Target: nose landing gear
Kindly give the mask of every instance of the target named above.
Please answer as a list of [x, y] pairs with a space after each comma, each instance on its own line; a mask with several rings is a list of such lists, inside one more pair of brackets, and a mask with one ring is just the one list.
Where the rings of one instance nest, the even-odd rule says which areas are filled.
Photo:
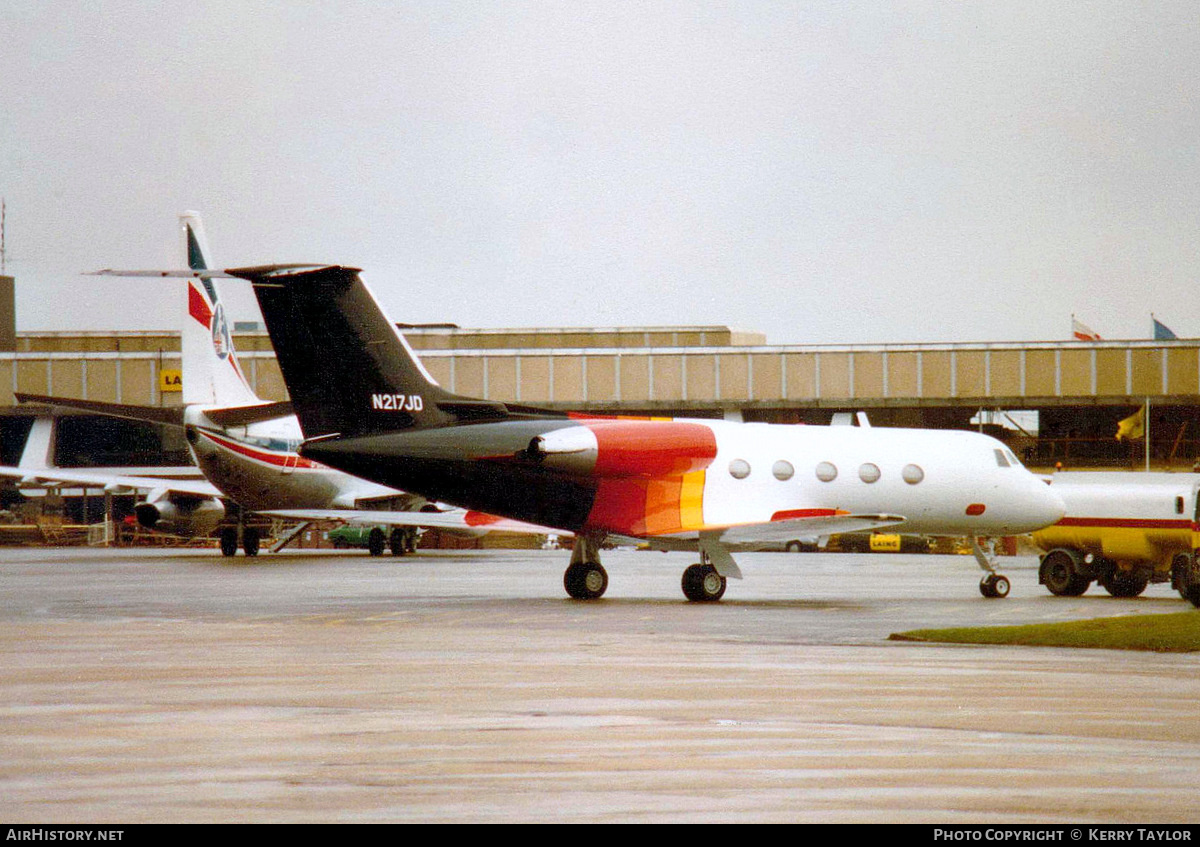
[[973, 554], [985, 574], [980, 583], [979, 588], [982, 595], [987, 598], [1002, 598], [1008, 596], [1010, 585], [1008, 578], [997, 572], [994, 551], [994, 539], [988, 539], [988, 550], [986, 551], [979, 545], [979, 539], [972, 537], [971, 541]]

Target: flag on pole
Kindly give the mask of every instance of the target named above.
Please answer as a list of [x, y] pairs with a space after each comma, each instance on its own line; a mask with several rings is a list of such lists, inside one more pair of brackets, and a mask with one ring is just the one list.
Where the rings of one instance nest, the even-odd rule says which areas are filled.
[[1145, 433], [1145, 427], [1146, 407], [1143, 406], [1131, 416], [1124, 419], [1119, 422], [1116, 437], [1117, 441], [1124, 440], [1134, 440], [1142, 438]]
[[1102, 340], [1099, 334], [1086, 325], [1081, 322], [1072, 314], [1072, 330], [1075, 340], [1094, 341]]
[[1170, 340], [1177, 339], [1177, 335], [1169, 328], [1158, 320], [1152, 313], [1153, 336], [1154, 340]]

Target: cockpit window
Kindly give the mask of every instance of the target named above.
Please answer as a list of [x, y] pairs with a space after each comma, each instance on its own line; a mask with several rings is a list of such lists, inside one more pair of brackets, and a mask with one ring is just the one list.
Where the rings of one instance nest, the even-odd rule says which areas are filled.
[[995, 449], [994, 453], [998, 466], [1005, 468], [1009, 467], [1012, 465], [1002, 449]]

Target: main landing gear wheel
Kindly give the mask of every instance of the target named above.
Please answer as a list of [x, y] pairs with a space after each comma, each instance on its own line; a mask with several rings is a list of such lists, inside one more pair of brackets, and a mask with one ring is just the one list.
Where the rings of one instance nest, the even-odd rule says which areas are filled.
[[608, 583], [608, 577], [604, 568], [597, 562], [584, 562], [570, 564], [564, 575], [564, 587], [569, 596], [575, 599], [586, 600], [597, 599], [605, 593]]
[[721, 599], [727, 587], [727, 580], [717, 572], [714, 566], [710, 564], [694, 564], [685, 569], [682, 579], [682, 589], [685, 596], [691, 602], [715, 602]]
[[374, 557], [381, 556], [384, 552], [386, 540], [383, 532], [380, 528], [376, 527], [370, 531], [368, 538], [368, 549], [369, 555]]
[[415, 546], [411, 538], [411, 534], [406, 528], [396, 527], [391, 530], [388, 543], [390, 551], [394, 556], [403, 556], [413, 551]]
[[231, 557], [235, 556], [238, 548], [238, 533], [236, 527], [226, 527], [221, 530], [219, 536], [220, 547], [222, 555], [226, 557]]
[[243, 530], [242, 545], [245, 555], [249, 557], [253, 557], [258, 555], [260, 547], [260, 534], [258, 528], [246, 527]]
[[[226, 557], [232, 557], [236, 555], [239, 545], [239, 528], [232, 526], [228, 526], [221, 529], [219, 533], [219, 542], [222, 555]], [[260, 531], [253, 527], [241, 527], [241, 534], [240, 544], [246, 556], [251, 557], [257, 556], [260, 549]]]
[[1010, 588], [1009, 580], [1005, 576], [996, 573], [986, 575], [981, 581], [979, 586], [982, 596], [990, 598], [1003, 598], [1008, 595]]

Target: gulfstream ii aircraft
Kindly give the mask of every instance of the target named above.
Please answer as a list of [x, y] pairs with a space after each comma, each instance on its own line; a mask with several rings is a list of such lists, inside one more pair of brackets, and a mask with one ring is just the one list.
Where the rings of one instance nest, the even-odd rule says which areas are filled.
[[[568, 595], [586, 600], [604, 595], [609, 578], [600, 561], [600, 546], [610, 539], [637, 539], [655, 549], [697, 551], [700, 561], [683, 571], [682, 590], [690, 601], [715, 601], [741, 572], [732, 554], [800, 536], [821, 536], [886, 527], [905, 533], [982, 537], [1027, 533], [1057, 521], [1065, 513], [1061, 499], [997, 440], [974, 432], [855, 427], [824, 427], [699, 420], [642, 420], [580, 416], [452, 394], [436, 383], [362, 281], [356, 267], [292, 265], [195, 272], [198, 278], [215, 275], [246, 279], [252, 283], [304, 436], [300, 456], [425, 498], [575, 534], [575, 545], [563, 581]], [[1005, 596], [1009, 584], [976, 542], [976, 558], [986, 573], [979, 586], [984, 596]]]

